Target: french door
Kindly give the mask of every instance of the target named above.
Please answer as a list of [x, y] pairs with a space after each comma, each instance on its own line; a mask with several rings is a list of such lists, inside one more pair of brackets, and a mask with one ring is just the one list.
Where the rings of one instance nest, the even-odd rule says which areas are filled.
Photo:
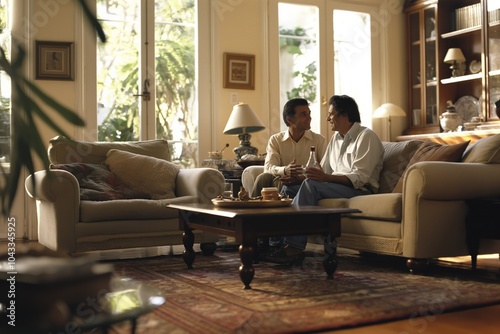
[[[312, 113], [312, 130], [327, 135], [329, 127], [326, 121], [329, 97], [335, 94], [344, 94], [352, 96], [357, 102], [360, 110], [363, 125], [371, 127], [371, 116], [373, 111], [379, 104], [378, 98], [373, 96], [373, 88], [380, 79], [380, 71], [373, 64], [375, 59], [380, 59], [380, 34], [372, 34], [372, 15], [378, 12], [378, 0], [369, 0], [354, 3], [350, 1], [316, 0], [269, 0], [270, 42], [270, 67], [271, 105], [282, 107], [289, 98], [302, 97], [309, 100]], [[286, 126], [280, 122], [280, 128], [271, 129], [271, 132], [283, 131]], [[270, 125], [279, 123], [271, 119]]]
[[184, 167], [197, 167], [198, 122], [196, 72], [197, 1], [187, 0], [130, 0], [126, 1], [96, 0], [96, 13], [107, 35], [108, 39], [106, 43], [98, 43], [96, 51], [97, 56], [96, 71], [97, 90], [96, 95], [98, 113], [95, 122], [98, 141], [129, 141], [161, 138], [169, 141], [172, 161]]

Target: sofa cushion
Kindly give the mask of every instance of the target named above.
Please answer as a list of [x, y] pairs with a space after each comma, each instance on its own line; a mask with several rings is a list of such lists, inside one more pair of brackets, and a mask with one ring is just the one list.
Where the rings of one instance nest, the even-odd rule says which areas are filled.
[[170, 162], [160, 159], [152, 157], [119, 150], [112, 149], [108, 151], [105, 163], [108, 165], [110, 170], [114, 173], [125, 183], [136, 192], [148, 194], [153, 199], [175, 198], [175, 181], [180, 168], [176, 165]]
[[[436, 161], [459, 162], [462, 160], [462, 155], [467, 147], [470, 141], [463, 142], [458, 144], [450, 145], [443, 145], [433, 142], [429, 141], [423, 143], [418, 149], [413, 156], [410, 161], [407, 165], [406, 170], [412, 165], [418, 162], [423, 161]], [[398, 193], [402, 192], [403, 183], [404, 177], [404, 172], [393, 191], [393, 192]]]
[[474, 144], [464, 153], [464, 157], [463, 162], [472, 163], [483, 163], [500, 164], [500, 133], [492, 136], [483, 138], [478, 141]]
[[368, 219], [392, 221], [397, 222], [401, 222], [402, 216], [402, 193], [386, 193], [384, 194], [375, 194], [358, 196], [347, 199], [323, 199], [318, 202], [318, 206], [331, 207], [342, 207], [356, 209], [362, 211], [359, 213], [348, 214], [348, 216], [357, 217], [362, 217]]
[[80, 187], [80, 200], [100, 201], [135, 198], [144, 198], [145, 195], [135, 192], [118, 178], [115, 174], [108, 170], [106, 166], [98, 164], [74, 163], [68, 164], [52, 164], [48, 167], [52, 169], [56, 169], [68, 171], [76, 177]]
[[101, 202], [89, 201], [81, 201], [80, 206], [80, 222], [88, 223], [106, 221], [135, 220], [135, 219], [145, 221], [155, 219], [169, 219], [178, 217], [178, 210], [167, 208], [167, 204], [182, 203], [196, 203], [198, 199], [193, 196], [184, 196], [171, 199], [154, 200], [148, 199], [135, 199], [108, 201]]
[[423, 142], [415, 140], [409, 140], [411, 141], [393, 142], [383, 142], [384, 150], [383, 167], [380, 175], [379, 184], [380, 182], [379, 193], [388, 193], [392, 192], [400, 178], [403, 174], [411, 158]]
[[162, 139], [142, 141], [120, 142], [94, 142], [74, 141], [62, 136], [58, 136], [50, 140], [48, 151], [49, 159], [52, 164], [61, 164], [78, 162], [82, 162], [96, 164], [104, 164], [107, 153], [110, 149], [117, 149], [130, 152], [154, 157], [165, 160], [170, 160], [168, 141]]

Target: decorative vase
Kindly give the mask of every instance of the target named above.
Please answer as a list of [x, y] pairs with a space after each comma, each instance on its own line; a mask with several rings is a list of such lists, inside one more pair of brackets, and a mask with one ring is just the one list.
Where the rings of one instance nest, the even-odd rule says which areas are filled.
[[447, 105], [446, 111], [440, 117], [440, 124], [444, 131], [445, 132], [452, 132], [457, 131], [458, 127], [460, 126], [462, 121], [460, 115], [456, 113], [455, 107], [454, 106], [451, 101], [447, 101], [448, 107]]

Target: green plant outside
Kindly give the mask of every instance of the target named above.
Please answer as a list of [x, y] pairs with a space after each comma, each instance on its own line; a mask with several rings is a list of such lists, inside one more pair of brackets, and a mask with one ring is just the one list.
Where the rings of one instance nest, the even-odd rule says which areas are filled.
[[[312, 62], [303, 69], [292, 73], [292, 78], [300, 78], [301, 84], [291, 90], [286, 92], [288, 100], [289, 99], [300, 97], [312, 102], [316, 101], [317, 91], [317, 87], [316, 83], [317, 79], [317, 67], [315, 62]], [[300, 27], [296, 27], [295, 29], [280, 29], [280, 48], [287, 47], [287, 52], [293, 55], [301, 55], [303, 54], [301, 46], [305, 44], [309, 44], [313, 41], [308, 38], [306, 30]], [[290, 37], [283, 37], [288, 36]]]

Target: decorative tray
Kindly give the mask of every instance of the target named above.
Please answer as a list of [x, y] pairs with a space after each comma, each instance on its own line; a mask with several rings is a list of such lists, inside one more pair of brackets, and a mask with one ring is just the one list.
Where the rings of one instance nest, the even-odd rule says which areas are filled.
[[237, 200], [225, 199], [215, 198], [211, 200], [213, 204], [218, 207], [237, 208], [242, 208], [259, 207], [263, 208], [268, 207], [280, 207], [289, 206], [293, 200], [288, 198], [277, 200], [266, 200], [258, 199], [245, 201]]

